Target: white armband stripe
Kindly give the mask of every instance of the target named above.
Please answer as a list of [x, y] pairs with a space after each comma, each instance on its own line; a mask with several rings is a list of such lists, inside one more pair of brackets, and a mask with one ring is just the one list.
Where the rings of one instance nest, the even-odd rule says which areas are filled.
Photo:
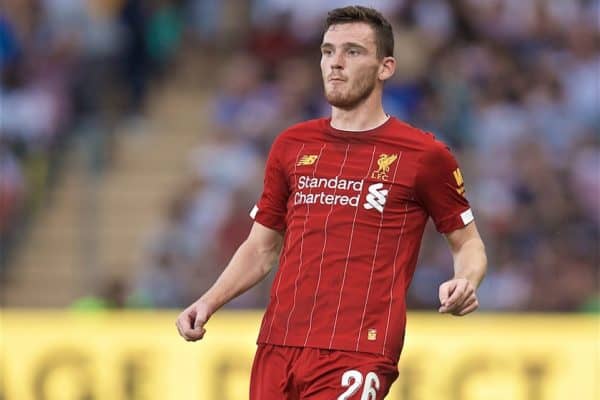
[[474, 220], [474, 216], [472, 211], [473, 210], [469, 209], [460, 214], [460, 215], [464, 225], [466, 226], [467, 225]]
[[257, 206], [255, 205], [252, 209], [249, 214], [252, 219], [255, 219], [256, 215], [259, 210]]

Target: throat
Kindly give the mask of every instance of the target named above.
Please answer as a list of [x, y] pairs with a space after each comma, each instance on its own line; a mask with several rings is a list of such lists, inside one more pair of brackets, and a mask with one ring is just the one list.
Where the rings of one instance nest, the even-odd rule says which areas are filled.
[[[383, 111], [374, 115], [368, 115], [361, 118], [361, 115], [355, 111], [338, 112], [334, 109], [332, 113], [331, 126], [335, 129], [353, 132], [359, 132], [373, 130], [383, 125], [389, 120], [390, 116]], [[346, 111], [337, 109], [337, 111]]]

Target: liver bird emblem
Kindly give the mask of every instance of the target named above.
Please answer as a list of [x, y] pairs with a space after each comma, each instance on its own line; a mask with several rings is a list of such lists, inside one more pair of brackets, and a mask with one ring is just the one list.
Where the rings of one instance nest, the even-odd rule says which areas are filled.
[[375, 179], [387, 180], [391, 164], [392, 164], [397, 160], [398, 156], [397, 154], [393, 154], [389, 155], [384, 153], [379, 156], [377, 161], [378, 169], [372, 173], [371, 177]]

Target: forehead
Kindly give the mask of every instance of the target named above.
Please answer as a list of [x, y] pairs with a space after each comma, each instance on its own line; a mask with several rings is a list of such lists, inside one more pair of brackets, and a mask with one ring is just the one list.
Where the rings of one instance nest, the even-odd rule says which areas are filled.
[[366, 47], [375, 46], [375, 35], [373, 29], [368, 24], [360, 22], [355, 23], [351, 23], [337, 24], [330, 26], [323, 36], [323, 43], [329, 43], [333, 45], [341, 45], [345, 43], [351, 42], [360, 44]]

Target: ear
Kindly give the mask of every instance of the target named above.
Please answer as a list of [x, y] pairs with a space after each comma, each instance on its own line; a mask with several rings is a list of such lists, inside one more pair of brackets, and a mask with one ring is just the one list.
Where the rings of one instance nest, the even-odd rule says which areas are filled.
[[396, 62], [394, 57], [385, 57], [382, 61], [379, 68], [378, 75], [378, 80], [384, 81], [390, 78], [395, 72]]

